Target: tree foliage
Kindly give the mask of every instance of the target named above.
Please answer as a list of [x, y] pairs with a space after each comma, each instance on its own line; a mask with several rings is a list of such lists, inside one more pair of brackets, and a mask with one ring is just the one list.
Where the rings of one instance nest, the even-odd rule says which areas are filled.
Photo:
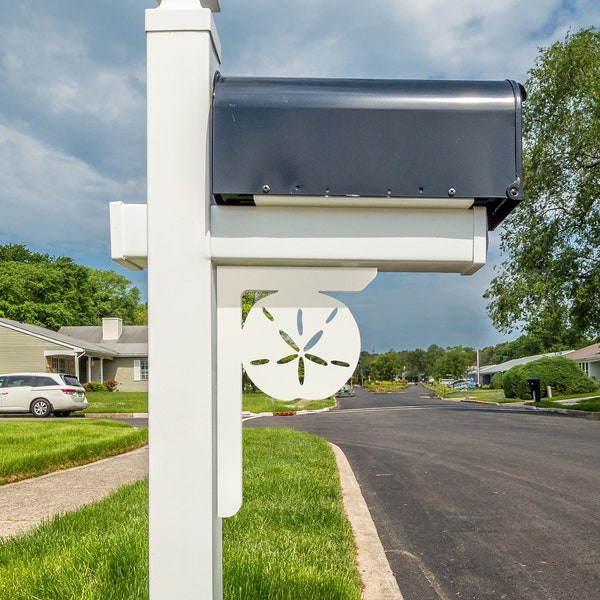
[[524, 176], [525, 201], [505, 220], [501, 240], [501, 250], [506, 256], [484, 297], [489, 298], [488, 311], [496, 327], [505, 333], [520, 329], [536, 339], [544, 351], [570, 347], [600, 336], [600, 32], [595, 29], [584, 29], [540, 51], [526, 85], [528, 97], [523, 106]]
[[77, 264], [69, 257], [53, 257], [47, 254], [36, 253], [19, 244], [0, 245], [0, 315], [6, 318], [54, 329], [69, 325], [99, 325], [103, 316], [114, 315], [121, 317], [126, 324], [141, 324], [145, 322], [146, 306], [140, 302], [141, 292], [124, 277], [112, 271], [97, 270]]
[[458, 346], [444, 349], [432, 343], [426, 350], [421, 349], [396, 351], [392, 350], [382, 354], [361, 352], [359, 363], [355, 374], [357, 380], [370, 378], [376, 380], [391, 380], [395, 378], [404, 378], [415, 381], [430, 377], [441, 378], [448, 375], [458, 378], [464, 377], [468, 367], [476, 363], [476, 351], [472, 349]]

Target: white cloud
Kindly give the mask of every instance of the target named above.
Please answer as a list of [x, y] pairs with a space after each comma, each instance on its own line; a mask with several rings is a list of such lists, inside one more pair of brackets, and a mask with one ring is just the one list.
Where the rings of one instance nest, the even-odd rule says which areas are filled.
[[89, 165], [73, 156], [58, 152], [35, 138], [0, 125], [0, 170], [2, 213], [0, 229], [0, 243], [26, 243], [38, 248], [58, 248], [57, 253], [66, 253], [83, 244], [87, 251], [107, 250], [107, 231], [108, 203], [115, 199], [133, 202], [143, 200], [144, 182], [142, 177], [121, 183], [107, 178], [94, 171]]

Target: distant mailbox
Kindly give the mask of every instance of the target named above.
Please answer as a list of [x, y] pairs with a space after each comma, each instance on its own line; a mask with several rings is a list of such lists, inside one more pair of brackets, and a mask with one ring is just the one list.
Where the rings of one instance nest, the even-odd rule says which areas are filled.
[[302, 204], [303, 199], [311, 199], [311, 204], [331, 204], [334, 199], [356, 199], [353, 204], [381, 206], [399, 199], [412, 199], [412, 207], [438, 198], [438, 206], [461, 198], [474, 200], [474, 204], [487, 206], [488, 228], [492, 229], [522, 200], [521, 103], [525, 97], [524, 87], [512, 81], [457, 81], [241, 78], [216, 76], [214, 87], [212, 126], [212, 191], [217, 204], [256, 204], [277, 196], [283, 204]]

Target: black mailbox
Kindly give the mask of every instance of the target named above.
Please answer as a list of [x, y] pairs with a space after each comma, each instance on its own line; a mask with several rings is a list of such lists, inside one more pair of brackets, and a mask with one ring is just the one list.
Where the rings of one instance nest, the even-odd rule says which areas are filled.
[[212, 121], [212, 192], [217, 203], [254, 204], [266, 195], [307, 197], [334, 198], [364, 198], [366, 207], [371, 199], [413, 198], [437, 199], [472, 198], [475, 204], [487, 206], [488, 228], [492, 229], [522, 200], [521, 103], [525, 97], [524, 87], [512, 81], [459, 81], [241, 78], [217, 76], [215, 80]]
[[539, 402], [541, 399], [541, 380], [538, 378], [528, 378], [527, 381], [532, 399], [535, 402]]

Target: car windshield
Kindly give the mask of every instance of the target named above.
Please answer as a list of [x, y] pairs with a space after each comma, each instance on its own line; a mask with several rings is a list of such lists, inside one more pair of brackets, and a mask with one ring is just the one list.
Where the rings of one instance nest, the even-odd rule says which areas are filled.
[[81, 385], [77, 378], [75, 376], [67, 375], [62, 375], [62, 378], [67, 385], [75, 386], [77, 387], [81, 387]]

